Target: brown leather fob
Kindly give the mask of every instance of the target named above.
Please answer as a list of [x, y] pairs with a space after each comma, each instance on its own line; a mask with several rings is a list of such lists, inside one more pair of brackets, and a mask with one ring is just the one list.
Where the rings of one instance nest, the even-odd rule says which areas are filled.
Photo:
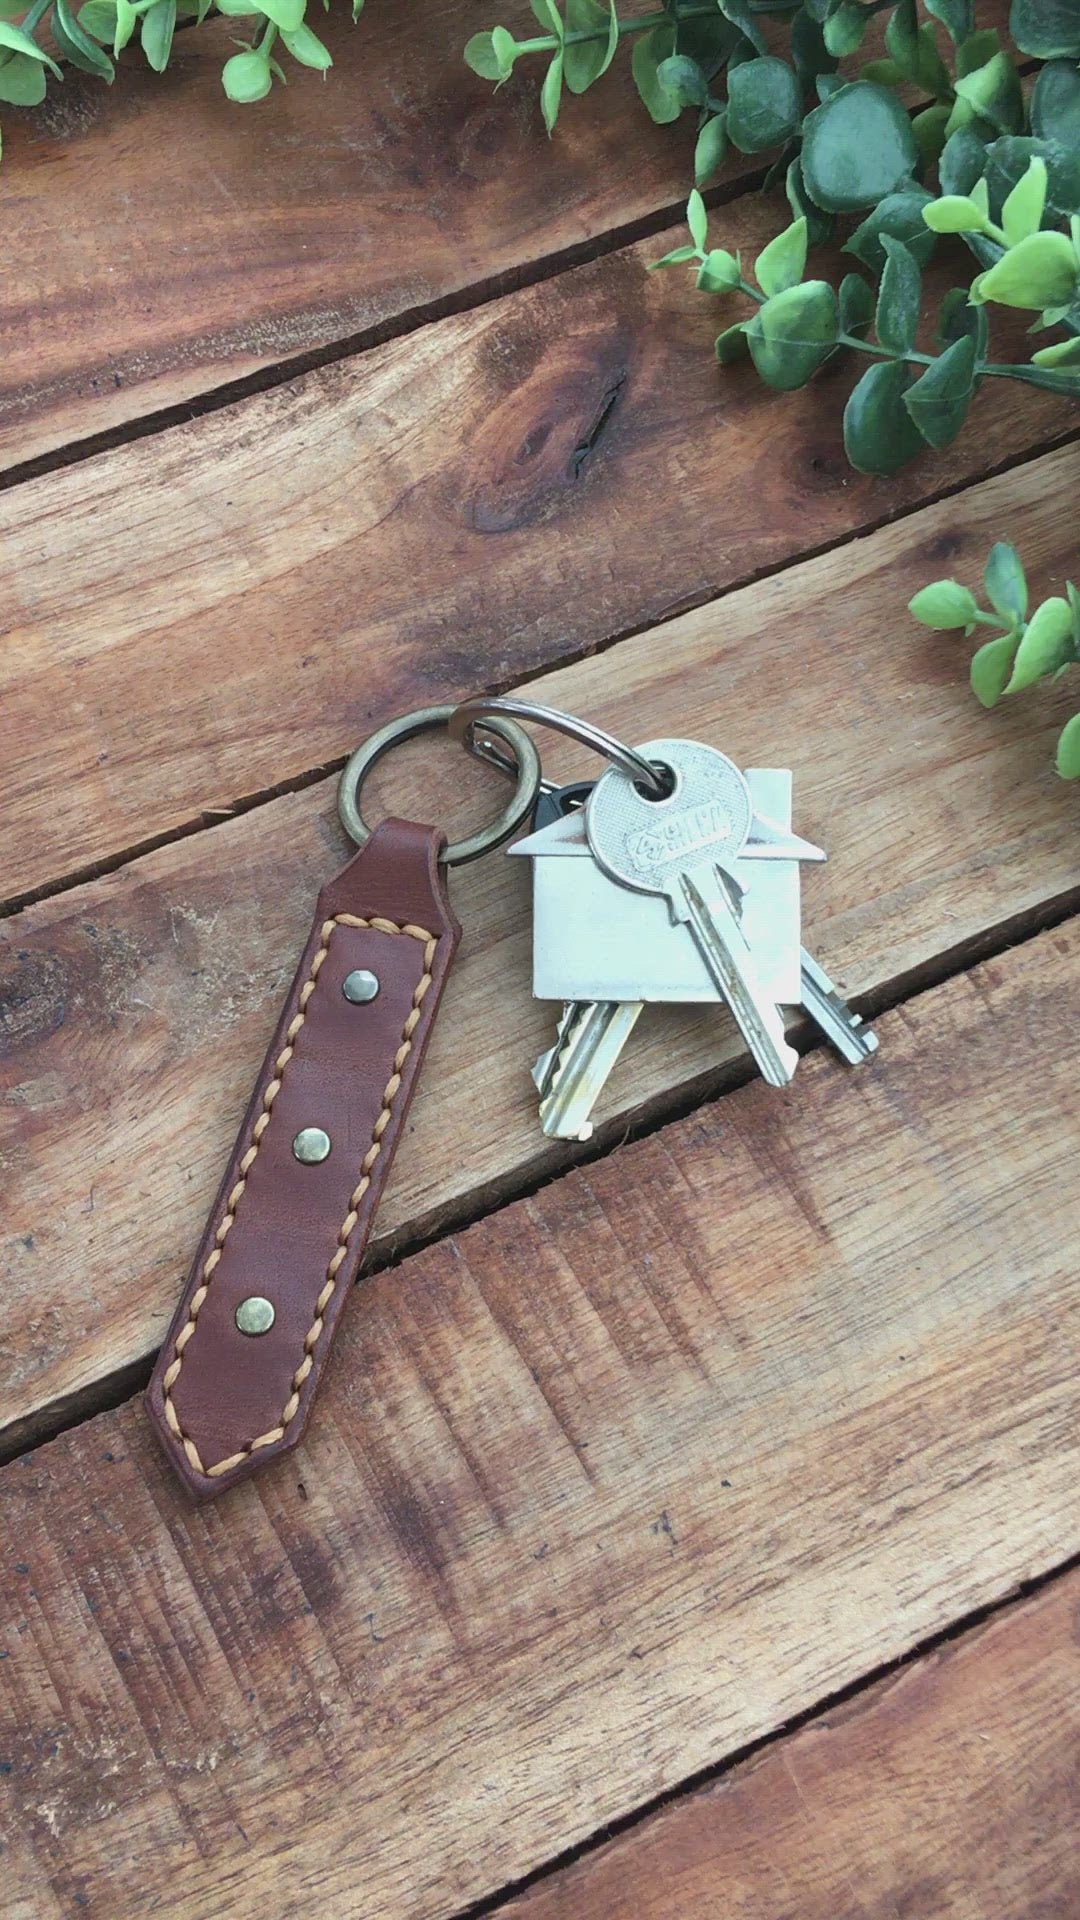
[[335, 1329], [360, 1264], [461, 930], [448, 904], [439, 858], [444, 838], [432, 829], [392, 818], [377, 829], [359, 854], [320, 892], [316, 919], [149, 1388], [148, 1410], [167, 1453], [194, 1495], [213, 1496], [297, 1443], [306, 1423]]

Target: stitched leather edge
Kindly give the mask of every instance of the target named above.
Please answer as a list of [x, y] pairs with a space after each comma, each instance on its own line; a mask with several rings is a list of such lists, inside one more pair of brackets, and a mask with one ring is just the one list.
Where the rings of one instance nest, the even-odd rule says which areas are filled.
[[[193, 1470], [211, 1479], [229, 1473], [257, 1450], [280, 1441], [298, 1410], [302, 1385], [312, 1370], [314, 1349], [323, 1330], [323, 1316], [336, 1288], [338, 1271], [348, 1255], [349, 1242], [358, 1222], [358, 1209], [371, 1183], [372, 1171], [381, 1148], [424, 999], [432, 983], [438, 937], [423, 928], [378, 917], [363, 918], [343, 912], [325, 921], [320, 930], [321, 942], [299, 996], [298, 1010], [287, 1030], [286, 1043], [274, 1062], [274, 1075], [264, 1091], [261, 1111], [252, 1131], [252, 1139], [239, 1164], [240, 1176], [227, 1197], [225, 1212], [215, 1232], [215, 1243], [204, 1263], [199, 1284], [189, 1304], [188, 1316], [174, 1343], [174, 1358], [162, 1377], [164, 1417], [171, 1433], [182, 1447]], [[258, 1153], [287, 1066], [290, 1060], [334, 932], [339, 924], [410, 937], [425, 943], [424, 971], [416, 987], [367, 1151], [362, 1162], [360, 1179], [352, 1194], [303, 1345], [303, 1357], [292, 1379], [291, 1390], [275, 1426], [245, 1443], [237, 1452], [210, 1466], [205, 1465], [193, 1440], [182, 1429], [171, 1393], [182, 1370], [184, 1349], [196, 1331], [196, 1323], [250, 1172]]]

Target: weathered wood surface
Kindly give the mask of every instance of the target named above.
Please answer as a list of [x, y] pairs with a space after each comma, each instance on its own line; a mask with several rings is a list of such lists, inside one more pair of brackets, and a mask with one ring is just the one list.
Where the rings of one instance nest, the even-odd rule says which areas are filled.
[[595, 1854], [498, 1910], [502, 1920], [706, 1920], [737, 1912], [742, 1920], [988, 1920], [1069, 1920], [1076, 1914], [1080, 1784], [1076, 1761], [1080, 1729], [1080, 1573], [1073, 1573], [807, 1726], [709, 1789], [678, 1801]]
[[[938, 957], [992, 937], [1077, 887], [1077, 793], [1052, 773], [1052, 742], [1068, 690], [1038, 692], [988, 717], [966, 689], [967, 643], [917, 627], [904, 610], [914, 588], [946, 569], [974, 578], [992, 539], [1007, 526], [1031, 561], [1033, 592], [1049, 591], [1072, 562], [1079, 450], [1065, 450], [967, 493], [961, 523], [952, 500], [533, 684], [532, 693], [606, 722], [630, 738], [688, 731], [727, 747], [741, 763], [794, 766], [799, 829], [832, 851], [829, 865], [806, 876], [807, 941], [855, 993], [892, 988]], [[161, 1339], [308, 924], [318, 883], [344, 855], [331, 781], [169, 846], [14, 917], [3, 926], [5, 1277], [3, 1420], [21, 1434], [43, 1409], [146, 1357]], [[529, 998], [528, 880], [523, 864], [497, 856], [456, 874], [453, 893], [467, 933], [405, 1141], [377, 1222], [376, 1249], [435, 1227], [568, 1162], [572, 1150], [542, 1140], [528, 1066], [552, 1030], [552, 1008]], [[731, 1022], [704, 1010], [654, 1009], [641, 1021], [600, 1110], [610, 1129], [711, 1085], [739, 1054]], [[416, 744], [380, 773], [371, 807], [463, 824], [459, 756]], [[593, 772], [595, 764], [552, 738], [543, 744], [554, 771]], [[473, 820], [492, 804], [473, 783]]]
[[272, 1912], [405, 1920], [445, 1917], [753, 1739], [1080, 1548], [1079, 1304], [1071, 1256], [1080, 1227], [1075, 1141], [1080, 1105], [1061, 1020], [1080, 983], [1080, 924], [1072, 922], [886, 1015], [874, 1069], [850, 1079], [817, 1054], [786, 1096], [755, 1083], [385, 1272], [354, 1303], [309, 1441], [287, 1464], [196, 1512], [159, 1458], [138, 1404], [100, 1417], [3, 1470], [4, 1639], [0, 1681], [9, 1920], [51, 1920], [83, 1904], [116, 1920], [156, 1910], [235, 1917]]
[[[132, 51], [111, 89], [73, 73], [34, 114], [4, 110], [5, 286], [0, 397], [0, 466], [11, 466], [71, 440], [118, 426], [276, 362], [382, 326], [682, 201], [690, 168], [693, 129], [655, 128], [639, 107], [625, 60], [586, 104], [568, 106], [555, 141], [548, 142], [538, 107], [539, 66], [499, 93], [467, 70], [460, 52], [481, 18], [468, 0], [382, 0], [353, 29], [346, 6], [315, 22], [336, 60], [327, 80], [296, 67], [270, 101], [245, 110], [226, 101], [219, 76], [237, 28], [228, 18], [178, 37], [168, 73], [156, 77]], [[500, 14], [524, 36], [539, 31], [525, 0], [505, 0]]]
[[[526, 676], [858, 531], [1078, 429], [1079, 417], [1056, 397], [1004, 382], [981, 394], [964, 436], [887, 483], [854, 476], [841, 451], [841, 403], [854, 371], [837, 365], [801, 394], [775, 395], [746, 367], [721, 376], [710, 352], [718, 304], [695, 296], [681, 275], [645, 271], [671, 234], [190, 423], [13, 490], [0, 504], [0, 620], [5, 630], [0, 691], [11, 746], [0, 798], [1, 894], [27, 892], [342, 756], [374, 724], [415, 704]], [[772, 205], [751, 199], [734, 204], [724, 233], [751, 257], [776, 222]], [[839, 571], [828, 625], [848, 619]]]

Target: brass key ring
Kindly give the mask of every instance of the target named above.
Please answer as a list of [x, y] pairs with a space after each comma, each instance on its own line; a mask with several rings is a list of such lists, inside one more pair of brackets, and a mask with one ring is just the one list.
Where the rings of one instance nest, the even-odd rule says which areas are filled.
[[[510, 719], [493, 718], [486, 723], [511, 750], [513, 761], [500, 755], [500, 769], [515, 774], [515, 790], [509, 802], [490, 825], [448, 846], [442, 857], [446, 866], [457, 866], [476, 859], [505, 842], [530, 816], [541, 782], [540, 757], [531, 738]], [[450, 704], [421, 708], [384, 725], [354, 750], [343, 770], [338, 787], [338, 814], [349, 837], [361, 848], [372, 833], [360, 812], [360, 794], [364, 780], [387, 751], [421, 733], [447, 726], [456, 708]]]
[[486, 750], [476, 739], [474, 730], [477, 723], [498, 734], [509, 720], [528, 720], [568, 736], [602, 755], [655, 797], [666, 797], [669, 787], [665, 774], [639, 753], [605, 730], [562, 711], [533, 701], [508, 697], [480, 696], [466, 700], [454, 709], [448, 724], [451, 738], [467, 745], [476, 757], [487, 759], [505, 771], [509, 771], [504, 757], [495, 750]]

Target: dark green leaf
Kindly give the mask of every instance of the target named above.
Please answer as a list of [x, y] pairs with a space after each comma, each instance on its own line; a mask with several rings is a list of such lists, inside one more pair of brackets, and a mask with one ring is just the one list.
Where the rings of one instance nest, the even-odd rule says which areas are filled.
[[1056, 768], [1059, 775], [1067, 779], [1080, 778], [1080, 714], [1076, 714], [1065, 726], [1059, 738], [1056, 760]]
[[1073, 643], [1071, 611], [1067, 600], [1055, 595], [1041, 603], [1034, 612], [1023, 634], [1014, 660], [1012, 674], [1004, 690], [1006, 694], [1017, 692], [1054, 673], [1076, 659]]
[[938, 164], [946, 139], [951, 110], [948, 104], [942, 103], [929, 106], [913, 117], [912, 126], [919, 149], [923, 170], [929, 172]]
[[935, 236], [922, 217], [922, 209], [932, 198], [925, 188], [913, 185], [911, 190], [888, 195], [876, 206], [845, 243], [844, 251], [851, 253], [877, 276], [885, 266], [884, 236], [890, 236], [903, 242], [920, 265], [926, 265], [934, 250]]
[[719, 72], [742, 41], [739, 31], [718, 10], [712, 15], [678, 19], [676, 35], [676, 51], [695, 60], [710, 78]]
[[1023, 566], [1016, 548], [1008, 542], [997, 542], [992, 546], [985, 570], [984, 581], [987, 593], [994, 610], [1012, 626], [1020, 626], [1026, 618], [1028, 605], [1028, 589]]
[[162, 72], [167, 65], [172, 44], [176, 21], [176, 0], [156, 0], [142, 18], [140, 34], [141, 45], [150, 66], [157, 72]]
[[839, 290], [839, 323], [841, 332], [860, 338], [867, 332], [875, 310], [874, 291], [859, 274], [849, 273], [843, 277]]
[[883, 361], [871, 365], [859, 380], [848, 401], [844, 415], [844, 441], [848, 459], [857, 470], [868, 474], [890, 475], [924, 448], [925, 443], [903, 405], [903, 396], [911, 382], [910, 370], [904, 361]]
[[987, 163], [987, 146], [970, 127], [963, 127], [951, 134], [946, 143], [941, 156], [939, 173], [941, 195], [966, 197], [983, 173]]
[[886, 257], [886, 264], [881, 278], [875, 317], [875, 327], [880, 344], [892, 352], [905, 353], [913, 348], [919, 320], [921, 300], [921, 276], [918, 265], [907, 246], [887, 234], [882, 242]]
[[822, 281], [809, 281], [783, 291], [765, 302], [746, 325], [747, 338], [756, 369], [766, 383], [783, 391], [803, 386], [835, 346], [838, 328], [837, 297], [831, 285]]
[[991, 218], [999, 223], [1004, 200], [1026, 172], [1033, 157], [1042, 157], [1046, 163], [1048, 180], [1044, 223], [1051, 225], [1067, 220], [1070, 214], [1080, 206], [1080, 146], [1070, 150], [1054, 141], [1024, 136], [1004, 136], [993, 142], [987, 152], [986, 172]]
[[1024, 122], [1024, 110], [1019, 75], [1008, 53], [1000, 52], [987, 63], [966, 76], [957, 78], [955, 90], [958, 98], [966, 103], [980, 119], [986, 120], [1003, 134], [1019, 132]]
[[1010, 17], [1010, 32], [1020, 50], [1041, 59], [1064, 58], [1080, 59], [1080, 0], [1013, 0]]
[[567, 87], [575, 94], [581, 94], [606, 71], [614, 56], [618, 39], [618, 21], [614, 6], [602, 6], [595, 0], [566, 0], [566, 26], [568, 35], [579, 32], [596, 34], [596, 38], [584, 41], [567, 40], [564, 52], [564, 75]]
[[729, 365], [749, 357], [749, 346], [744, 323], [739, 323], [728, 328], [717, 337], [715, 344], [716, 359], [723, 365]]
[[721, 166], [727, 149], [726, 122], [726, 112], [715, 115], [704, 123], [700, 131], [695, 148], [694, 161], [694, 185], [700, 189], [709, 184]]
[[757, 17], [749, 0], [718, 0], [720, 12], [739, 30], [756, 54], [763, 56], [768, 53], [768, 48]]
[[902, 4], [895, 9], [886, 28], [885, 41], [887, 51], [903, 80], [941, 99], [953, 97], [950, 76], [938, 50], [932, 26], [918, 27], [916, 9], [912, 0], [912, 4]]
[[913, 173], [920, 155], [908, 116], [892, 92], [871, 83], [860, 81], [842, 87], [805, 118], [803, 129], [802, 169], [806, 187], [814, 201], [827, 211], [844, 212], [876, 204]]
[[941, 302], [936, 333], [936, 343], [943, 347], [963, 338], [970, 338], [974, 343], [976, 365], [984, 361], [987, 355], [989, 323], [985, 307], [970, 302], [969, 288], [955, 288], [948, 291]]
[[658, 71], [660, 65], [674, 54], [675, 30], [670, 23], [664, 22], [636, 40], [632, 56], [632, 72], [639, 94], [655, 124], [667, 124], [678, 118], [682, 109], [680, 100], [661, 83]]
[[835, 56], [829, 51], [821, 24], [814, 20], [803, 7], [796, 15], [791, 24], [791, 53], [799, 83], [800, 92], [804, 94], [810, 90], [819, 75], [830, 74], [835, 70], [837, 63]]
[[788, 166], [785, 176], [785, 190], [793, 215], [806, 218], [809, 246], [825, 245], [832, 237], [835, 225], [835, 216], [825, 214], [814, 203], [806, 192], [802, 177], [801, 164], [797, 156]]
[[44, 64], [40, 61], [21, 53], [16, 53], [5, 59], [0, 68], [0, 101], [23, 107], [33, 107], [39, 105], [45, 97], [47, 84]]
[[1030, 104], [1031, 133], [1042, 139], [1055, 141], [1064, 149], [1080, 153], [1080, 72], [1071, 62], [1057, 61], [1044, 66], [1037, 77]]
[[983, 707], [992, 708], [1001, 697], [1012, 671], [1012, 665], [1020, 637], [1018, 633], [1013, 632], [988, 641], [977, 650], [971, 662], [970, 678], [972, 688]]
[[954, 341], [903, 395], [903, 405], [925, 441], [936, 449], [950, 444], [957, 436], [964, 422], [974, 389], [975, 345], [970, 336]]
[[658, 70], [659, 81], [666, 90], [678, 98], [683, 105], [704, 105], [709, 93], [707, 78], [697, 62], [682, 54], [675, 54], [662, 62]]
[[986, 65], [1000, 50], [1000, 37], [996, 29], [981, 29], [970, 34], [958, 48], [956, 58], [957, 77], [963, 77]]
[[926, 11], [941, 20], [954, 43], [958, 44], [970, 36], [974, 28], [974, 0], [924, 0]]
[[851, 0], [842, 0], [842, 5], [826, 20], [824, 28], [824, 45], [832, 55], [842, 58], [855, 52], [861, 44], [870, 16], [868, 8]]
[[800, 114], [799, 88], [794, 70], [784, 61], [769, 56], [751, 60], [729, 72], [727, 130], [729, 139], [743, 153], [757, 152], [786, 143], [798, 127]]
[[75, 17], [68, 0], [54, 0], [51, 24], [53, 38], [61, 55], [79, 69], [111, 83], [115, 74], [114, 63], [110, 57], [79, 24]]

